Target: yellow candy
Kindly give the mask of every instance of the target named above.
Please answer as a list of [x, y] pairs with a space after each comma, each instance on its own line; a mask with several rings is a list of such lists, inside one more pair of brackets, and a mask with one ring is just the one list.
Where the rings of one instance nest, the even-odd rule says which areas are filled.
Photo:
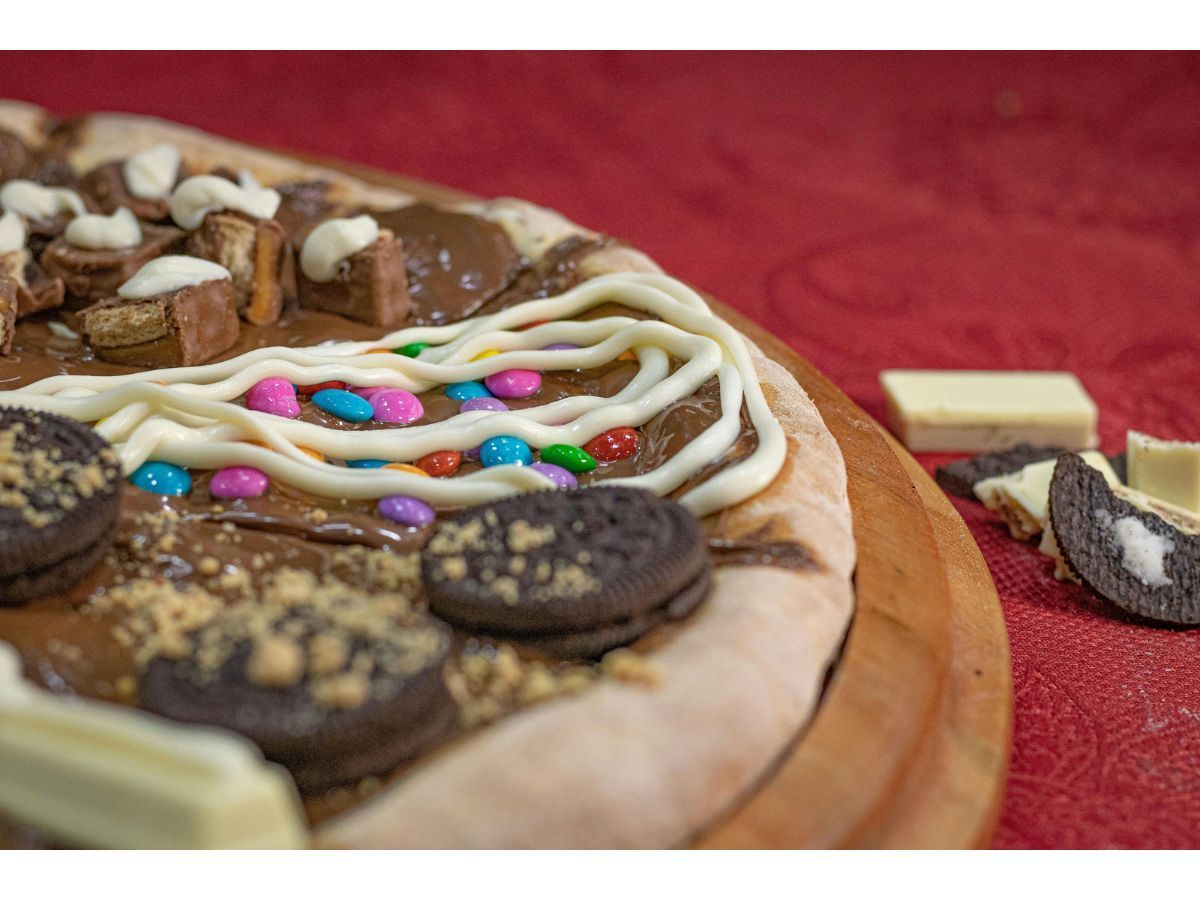
[[494, 349], [490, 349], [481, 352], [473, 357], [471, 361], [473, 362], [494, 356], [499, 355], [499, 351]]

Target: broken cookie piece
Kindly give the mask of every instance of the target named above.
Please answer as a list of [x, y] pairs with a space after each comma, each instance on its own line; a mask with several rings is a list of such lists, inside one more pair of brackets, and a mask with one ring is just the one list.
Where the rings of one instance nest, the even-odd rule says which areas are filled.
[[155, 367], [196, 365], [226, 351], [237, 338], [239, 327], [230, 272], [211, 261], [179, 256], [163, 256], [148, 263], [132, 278], [118, 289], [118, 297], [101, 301], [79, 312], [82, 330], [99, 357], [109, 362]]
[[83, 175], [77, 189], [103, 213], [112, 214], [120, 208], [128, 208], [140, 220], [163, 223], [170, 220], [170, 194], [180, 179], [183, 166], [179, 150], [170, 144], [160, 144], [124, 159], [103, 164]]
[[[1028, 465], [1015, 472], [982, 480], [974, 484], [974, 494], [989, 509], [1000, 513], [1005, 517], [1011, 535], [1018, 540], [1027, 540], [1042, 532], [1047, 522], [1050, 485], [1055, 468], [1056, 459], [1049, 459]], [[1100, 471], [1108, 485], [1118, 485], [1119, 481], [1109, 465], [1106, 457], [1098, 451], [1086, 451], [1078, 455], [1089, 465]]]
[[265, 324], [276, 321], [282, 312], [284, 297], [294, 295], [294, 265], [283, 227], [273, 217], [281, 202], [279, 193], [250, 183], [239, 185], [215, 174], [190, 177], [180, 184], [171, 198], [171, 215], [177, 225], [192, 232], [188, 252], [222, 266], [230, 272], [238, 313], [251, 324]]
[[132, 278], [147, 262], [176, 248], [183, 241], [184, 232], [176, 228], [152, 225], [141, 226], [130, 209], [122, 208], [109, 216], [91, 214], [78, 217], [69, 223], [61, 236], [51, 241], [41, 255], [41, 266], [49, 276], [62, 279], [67, 292], [67, 306], [77, 309], [96, 301], [114, 296], [120, 286]]
[[412, 304], [408, 289], [405, 256], [402, 245], [389, 231], [381, 230], [369, 215], [361, 215], [353, 218], [328, 220], [311, 230], [301, 249], [298, 285], [301, 306], [337, 314], [369, 324], [391, 327], [405, 321]]
[[958, 460], [938, 467], [935, 474], [936, 481], [947, 493], [967, 499], [976, 499], [974, 487], [979, 481], [1016, 472], [1033, 463], [1055, 458], [1066, 449], [1060, 447], [1036, 446], [1026, 443], [1020, 443], [1010, 448]]

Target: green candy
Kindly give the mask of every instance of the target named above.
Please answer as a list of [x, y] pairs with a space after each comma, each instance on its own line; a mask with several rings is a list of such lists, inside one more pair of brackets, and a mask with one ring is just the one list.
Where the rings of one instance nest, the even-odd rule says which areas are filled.
[[395, 349], [392, 352], [411, 358], [417, 357], [422, 351], [431, 345], [426, 342], [414, 342]]
[[555, 444], [541, 449], [541, 461], [559, 466], [573, 473], [581, 473], [591, 471], [597, 467], [597, 463], [591, 454], [579, 447], [563, 444]]

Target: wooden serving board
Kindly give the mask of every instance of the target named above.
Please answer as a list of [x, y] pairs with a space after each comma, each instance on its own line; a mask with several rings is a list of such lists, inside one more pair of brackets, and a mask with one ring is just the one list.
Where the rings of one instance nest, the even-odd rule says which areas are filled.
[[[1012, 688], [1007, 635], [996, 591], [979, 550], [961, 518], [931, 478], [887, 432], [816, 369], [764, 329], [719, 302], [714, 308], [793, 374], [815, 402], [845, 455], [858, 556], [855, 615], [842, 653], [814, 719], [752, 793], [723, 819], [696, 837], [696, 848], [972, 848], [989, 846], [998, 819], [1009, 762], [1012, 720]], [[474, 198], [449, 188], [364, 167], [310, 157], [310, 161], [434, 202], [451, 202]]]

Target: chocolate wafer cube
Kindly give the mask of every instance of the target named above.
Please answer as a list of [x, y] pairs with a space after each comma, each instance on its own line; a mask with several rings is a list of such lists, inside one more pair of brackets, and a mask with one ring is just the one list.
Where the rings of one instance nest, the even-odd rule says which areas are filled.
[[296, 271], [301, 307], [333, 313], [368, 324], [389, 327], [402, 323], [408, 316], [412, 303], [407, 284], [406, 261], [402, 243], [385, 229], [374, 243], [347, 259], [338, 277], [328, 282], [314, 282], [305, 277], [302, 271]]

